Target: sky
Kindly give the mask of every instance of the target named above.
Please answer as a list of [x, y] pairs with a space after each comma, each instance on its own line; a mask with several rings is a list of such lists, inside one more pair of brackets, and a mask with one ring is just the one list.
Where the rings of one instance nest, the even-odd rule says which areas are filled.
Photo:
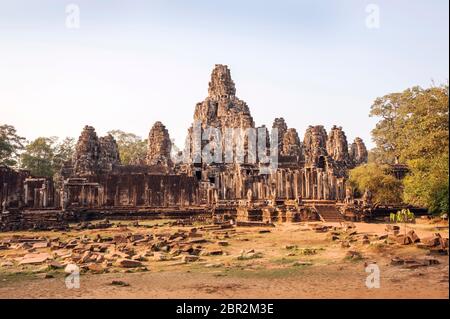
[[[177, 145], [182, 146], [193, 117], [195, 104], [205, 99], [211, 72], [216, 63], [230, 66], [238, 97], [247, 103], [257, 126], [264, 124], [270, 128], [275, 117], [284, 117], [288, 126], [296, 128], [301, 140], [308, 125], [324, 125], [328, 132], [333, 125], [342, 126], [350, 143], [357, 136], [362, 137], [369, 148], [373, 147], [370, 132], [378, 120], [368, 116], [373, 101], [378, 97], [417, 85], [426, 87], [436, 83], [447, 83], [449, 76], [449, 0], [282, 0], [278, 1], [246, 0], [213, 1], [209, 0], [138, 1], [72, 0], [8, 1], [0, 0], [0, 124], [14, 125], [20, 134], [30, 140], [40, 136], [78, 137], [84, 125], [93, 125], [100, 136], [113, 129], [120, 129], [146, 138], [154, 121], [163, 121]], [[74, 24], [74, 12], [68, 4], [75, 4], [79, 10], [79, 24]]]

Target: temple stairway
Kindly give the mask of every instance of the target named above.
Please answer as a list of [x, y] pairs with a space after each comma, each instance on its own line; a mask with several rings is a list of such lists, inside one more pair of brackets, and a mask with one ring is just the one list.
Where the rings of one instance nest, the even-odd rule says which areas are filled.
[[339, 211], [335, 204], [335, 202], [329, 201], [325, 201], [322, 203], [314, 203], [313, 207], [316, 209], [322, 221], [327, 222], [343, 222], [344, 220], [343, 216], [342, 215]]

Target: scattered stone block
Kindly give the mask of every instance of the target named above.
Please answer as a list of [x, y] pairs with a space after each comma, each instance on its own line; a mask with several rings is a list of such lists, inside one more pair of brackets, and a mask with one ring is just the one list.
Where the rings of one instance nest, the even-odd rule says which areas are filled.
[[412, 230], [408, 232], [406, 236], [408, 237], [410, 242], [412, 243], [416, 243], [420, 242], [420, 238], [417, 235], [414, 230]]
[[104, 273], [106, 269], [105, 268], [103, 265], [99, 264], [89, 264], [88, 266], [88, 270], [92, 272], [97, 274]]
[[182, 259], [181, 259], [183, 263], [195, 262], [196, 261], [199, 259], [199, 256], [193, 255], [183, 255]]
[[38, 264], [43, 263], [49, 259], [53, 259], [52, 258], [49, 253], [40, 253], [38, 254], [29, 254], [25, 255], [22, 259], [19, 260], [19, 265], [30, 264]]
[[168, 255], [162, 252], [154, 252], [153, 255], [153, 259], [156, 261], [166, 261], [170, 259]]
[[401, 244], [402, 245], [407, 245], [411, 244], [411, 242], [410, 238], [404, 235], [398, 235], [396, 238], [397, 243]]
[[120, 259], [117, 261], [117, 265], [120, 267], [125, 268], [132, 268], [141, 267], [142, 265], [143, 264], [139, 261], [128, 259]]

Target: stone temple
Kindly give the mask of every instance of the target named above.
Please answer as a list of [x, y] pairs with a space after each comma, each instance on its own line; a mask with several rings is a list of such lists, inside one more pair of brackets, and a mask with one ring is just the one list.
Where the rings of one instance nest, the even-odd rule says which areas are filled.
[[[371, 208], [370, 193], [366, 193], [362, 200], [353, 199], [353, 193], [346, 186], [349, 169], [367, 162], [368, 153], [362, 139], [357, 138], [350, 145], [341, 127], [333, 126], [329, 132], [321, 125], [309, 126], [301, 139], [296, 129], [289, 126], [283, 118], [276, 118], [270, 128], [264, 126], [256, 127], [248, 105], [236, 96], [236, 89], [229, 68], [224, 65], [216, 65], [212, 71], [207, 98], [195, 106], [192, 126], [188, 128], [185, 151], [175, 152], [167, 128], [160, 122], [156, 122], [151, 129], [148, 138], [148, 148], [146, 160], [136, 165], [122, 165], [117, 144], [112, 136], [98, 137], [93, 127], [85, 126], [79, 138], [72, 161], [66, 163], [55, 183], [52, 179], [30, 176], [29, 172], [0, 167], [0, 200], [2, 207], [0, 226], [3, 230], [31, 228], [43, 228], [60, 223], [98, 218], [212, 218], [216, 220], [232, 220], [238, 223], [316, 220], [338, 221], [349, 217], [353, 218], [366, 214]], [[205, 147], [209, 147], [208, 152], [214, 155], [213, 160], [205, 161], [203, 155]], [[252, 145], [263, 145], [263, 151], [252, 156]], [[257, 133], [255, 142], [246, 132], [252, 130]], [[271, 165], [267, 158], [275, 159], [276, 165]], [[236, 160], [238, 154], [242, 160]]]

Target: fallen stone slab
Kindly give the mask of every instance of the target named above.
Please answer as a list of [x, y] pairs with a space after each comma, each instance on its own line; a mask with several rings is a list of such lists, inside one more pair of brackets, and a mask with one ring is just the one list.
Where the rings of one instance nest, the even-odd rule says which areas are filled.
[[420, 242], [420, 238], [417, 235], [414, 230], [412, 230], [408, 232], [406, 236], [408, 237], [411, 243], [416, 243]]
[[94, 264], [90, 264], [87, 266], [88, 270], [92, 272], [97, 274], [104, 273], [106, 269], [103, 265], [99, 264], [92, 263]]
[[166, 253], [160, 252], [154, 252], [153, 255], [153, 259], [156, 261], [166, 261], [171, 259], [171, 257], [169, 257]]
[[141, 267], [142, 265], [143, 264], [139, 261], [128, 259], [120, 259], [117, 261], [117, 265], [120, 267], [125, 268], [132, 268]]
[[53, 269], [61, 269], [65, 267], [62, 263], [58, 262], [53, 260], [48, 263], [48, 266]]
[[405, 263], [404, 259], [402, 259], [398, 257], [395, 257], [391, 259], [391, 265], [403, 265]]
[[206, 251], [208, 252], [208, 255], [214, 256], [219, 255], [223, 255], [223, 251], [219, 249], [214, 249], [216, 250], [210, 250]]
[[411, 244], [411, 239], [408, 237], [404, 235], [398, 235], [396, 238], [397, 243], [398, 243], [402, 245], [407, 245]]
[[48, 243], [46, 242], [35, 242], [37, 243], [33, 243], [31, 247], [35, 249], [42, 248], [46, 248], [48, 247]]
[[440, 242], [442, 238], [440, 234], [438, 233], [436, 233], [432, 236], [426, 237], [422, 239], [423, 244], [429, 247], [435, 247], [440, 245]]
[[181, 261], [184, 263], [194, 262], [198, 260], [199, 260], [199, 256], [193, 255], [183, 255]]
[[41, 253], [37, 254], [28, 254], [19, 260], [19, 265], [30, 264], [38, 264], [43, 263], [49, 259], [52, 259], [52, 256], [50, 254], [46, 253]]
[[208, 241], [205, 239], [202, 238], [198, 239], [193, 239], [188, 242], [188, 243], [193, 244], [207, 243]]

